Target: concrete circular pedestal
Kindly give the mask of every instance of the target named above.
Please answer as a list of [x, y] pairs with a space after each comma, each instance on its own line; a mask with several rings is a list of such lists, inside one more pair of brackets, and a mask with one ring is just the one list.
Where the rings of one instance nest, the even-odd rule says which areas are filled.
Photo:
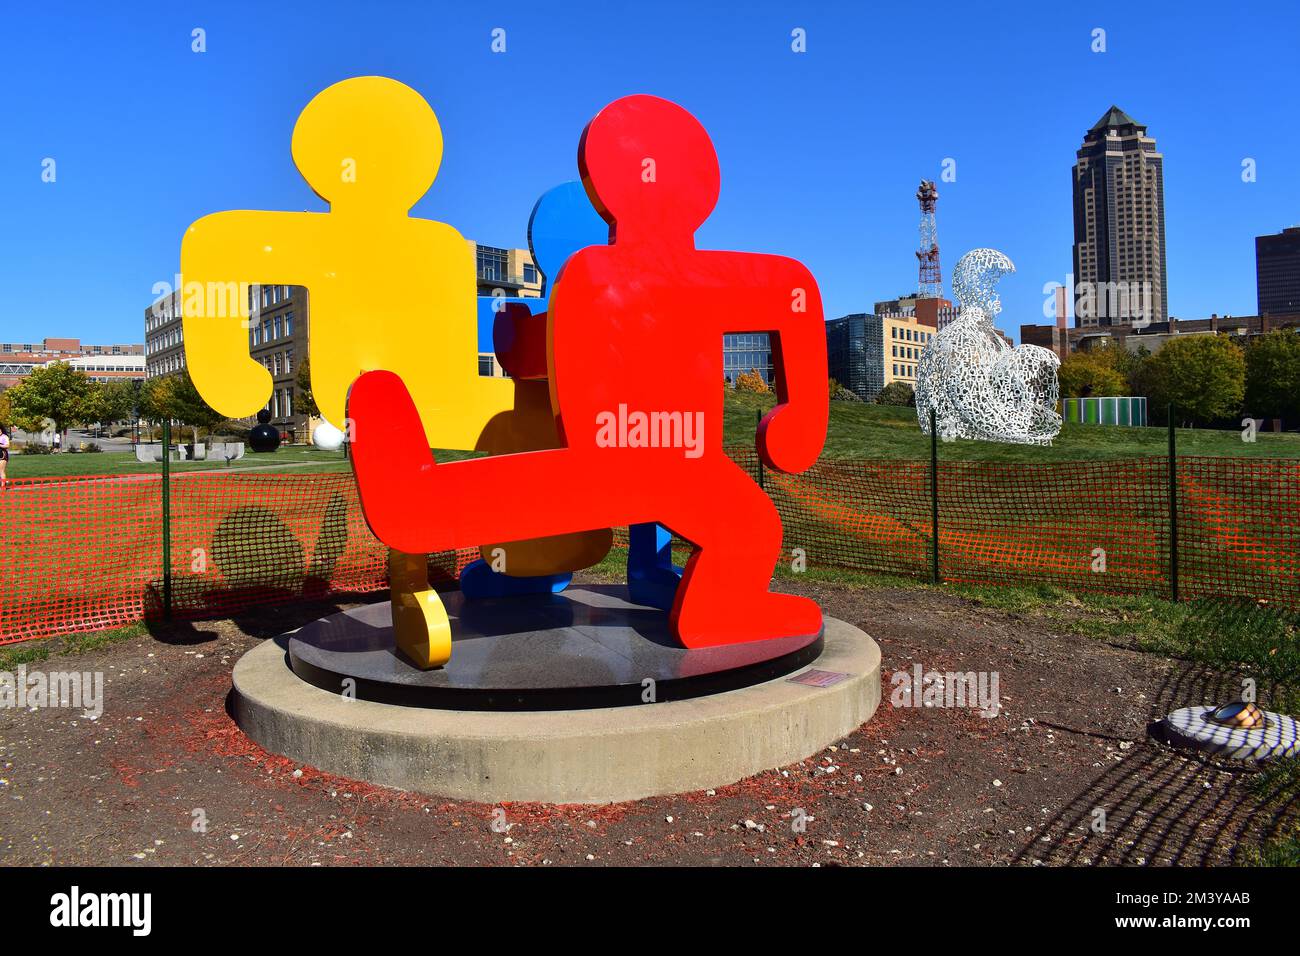
[[[241, 729], [267, 750], [333, 773], [401, 789], [484, 802], [605, 803], [723, 786], [747, 776], [804, 759], [856, 729], [872, 716], [880, 700], [880, 652], [874, 641], [852, 625], [826, 617], [823, 634], [690, 652], [662, 642], [663, 613], [629, 605], [607, 589], [571, 589], [562, 597], [576, 606], [576, 623], [537, 630], [519, 630], [519, 598], [476, 605], [474, 627], [458, 630], [450, 666], [421, 673], [391, 651], [391, 629], [385, 626], [386, 602], [333, 616], [247, 652], [233, 670], [232, 712]], [[296, 668], [324, 686], [340, 687], [339, 675], [355, 670], [357, 692], [413, 694], [416, 706], [347, 696], [299, 678]], [[614, 707], [583, 703], [583, 686], [602, 699], [616, 698]], [[552, 707], [557, 690], [569, 702]], [[538, 608], [557, 604], [528, 599]]]

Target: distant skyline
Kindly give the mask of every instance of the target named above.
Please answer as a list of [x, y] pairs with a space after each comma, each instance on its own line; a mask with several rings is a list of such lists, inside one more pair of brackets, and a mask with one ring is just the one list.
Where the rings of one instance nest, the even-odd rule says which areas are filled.
[[[722, 198], [697, 237], [699, 246], [785, 254], [806, 262], [821, 286], [827, 318], [871, 310], [872, 303], [916, 290], [917, 180], [936, 179], [945, 295], [959, 255], [981, 245], [1003, 250], [1018, 266], [1001, 284], [1000, 328], [1014, 335], [1022, 323], [1044, 323], [1045, 284], [1065, 281], [1072, 265], [1071, 166], [1084, 133], [1113, 103], [1149, 129], [1164, 156], [1169, 312], [1183, 318], [1255, 312], [1254, 237], [1300, 223], [1300, 130], [1294, 120], [1294, 38], [1300, 34], [1300, 9], [1275, 5], [1264, 15], [1225, 5], [1180, 4], [1164, 10], [1112, 2], [1058, 10], [1029, 3], [1005, 5], [994, 16], [978, 5], [840, 4], [755, 3], [730, 16], [696, 3], [665, 1], [652, 5], [499, 3], [489, 9], [439, 2], [132, 4], [130, 17], [71, 2], [27, 5], [7, 13], [0, 41], [0, 105], [6, 124], [0, 154], [0, 342], [71, 336], [93, 343], [140, 342], [154, 284], [173, 281], [185, 226], [223, 208], [325, 209], [294, 170], [288, 146], [296, 114], [316, 92], [348, 75], [390, 75], [418, 89], [440, 117], [447, 149], [438, 180], [412, 213], [450, 223], [468, 238], [493, 246], [524, 246], [528, 212], [542, 190], [576, 176], [575, 151], [583, 125], [603, 104], [628, 93], [648, 92], [675, 100], [697, 115], [712, 134], [722, 167]], [[193, 29], [205, 30], [206, 53], [191, 52]], [[492, 53], [492, 30], [505, 29], [505, 53]], [[805, 31], [806, 53], [791, 50], [795, 29]], [[46, 159], [54, 160], [55, 182], [41, 181]], [[1106, 52], [1092, 52], [1102, 29]], [[1247, 161], [1257, 181], [1242, 182]]]

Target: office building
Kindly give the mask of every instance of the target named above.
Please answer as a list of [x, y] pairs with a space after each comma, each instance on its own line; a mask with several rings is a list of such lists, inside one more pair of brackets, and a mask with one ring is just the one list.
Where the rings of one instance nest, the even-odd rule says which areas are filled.
[[1163, 158], [1146, 128], [1113, 105], [1085, 135], [1073, 171], [1075, 322], [1078, 327], [1103, 327], [1161, 322], [1168, 320], [1165, 226], [1163, 194]]
[[917, 367], [923, 351], [937, 333], [933, 328], [921, 324], [914, 314], [882, 316], [871, 313], [857, 313], [829, 321], [826, 325], [829, 376], [866, 401], [872, 401], [885, 386], [895, 381], [901, 381], [915, 388]]
[[773, 384], [775, 375], [769, 333], [726, 333], [723, 338], [724, 375], [730, 384], [734, 386], [739, 375], [757, 371], [769, 387]]
[[1300, 312], [1300, 226], [1285, 228], [1281, 233], [1256, 237], [1257, 310], [1260, 315]]

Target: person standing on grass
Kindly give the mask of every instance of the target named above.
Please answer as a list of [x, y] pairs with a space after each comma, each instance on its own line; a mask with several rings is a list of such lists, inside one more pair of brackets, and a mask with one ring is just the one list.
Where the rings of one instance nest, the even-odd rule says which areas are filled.
[[5, 426], [0, 426], [0, 489], [5, 488], [7, 481], [7, 466], [9, 458], [9, 454], [10, 438], [8, 430]]

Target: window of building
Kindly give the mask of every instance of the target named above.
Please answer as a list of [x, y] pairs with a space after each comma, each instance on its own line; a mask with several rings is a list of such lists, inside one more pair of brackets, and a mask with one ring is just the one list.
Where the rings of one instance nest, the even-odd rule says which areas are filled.
[[291, 311], [284, 314], [284, 332], [286, 336], [292, 337], [293, 333], [293, 321], [294, 315], [292, 311]]
[[538, 280], [538, 274], [535, 266], [531, 264], [525, 264], [523, 268], [525, 283], [536, 283]]
[[282, 361], [282, 354], [278, 352], [273, 355], [273, 374], [277, 376], [281, 375]]
[[504, 249], [479, 245], [477, 249], [477, 268], [479, 278], [489, 281], [503, 282], [508, 280], [508, 252]]
[[283, 320], [282, 316], [276, 316], [274, 319], [274, 337], [278, 339], [283, 337]]
[[293, 371], [293, 349], [287, 349], [284, 354], [284, 370], [286, 374], [291, 374]]
[[494, 361], [492, 355], [480, 355], [478, 358], [478, 375], [485, 376], [491, 377], [494, 373]]

